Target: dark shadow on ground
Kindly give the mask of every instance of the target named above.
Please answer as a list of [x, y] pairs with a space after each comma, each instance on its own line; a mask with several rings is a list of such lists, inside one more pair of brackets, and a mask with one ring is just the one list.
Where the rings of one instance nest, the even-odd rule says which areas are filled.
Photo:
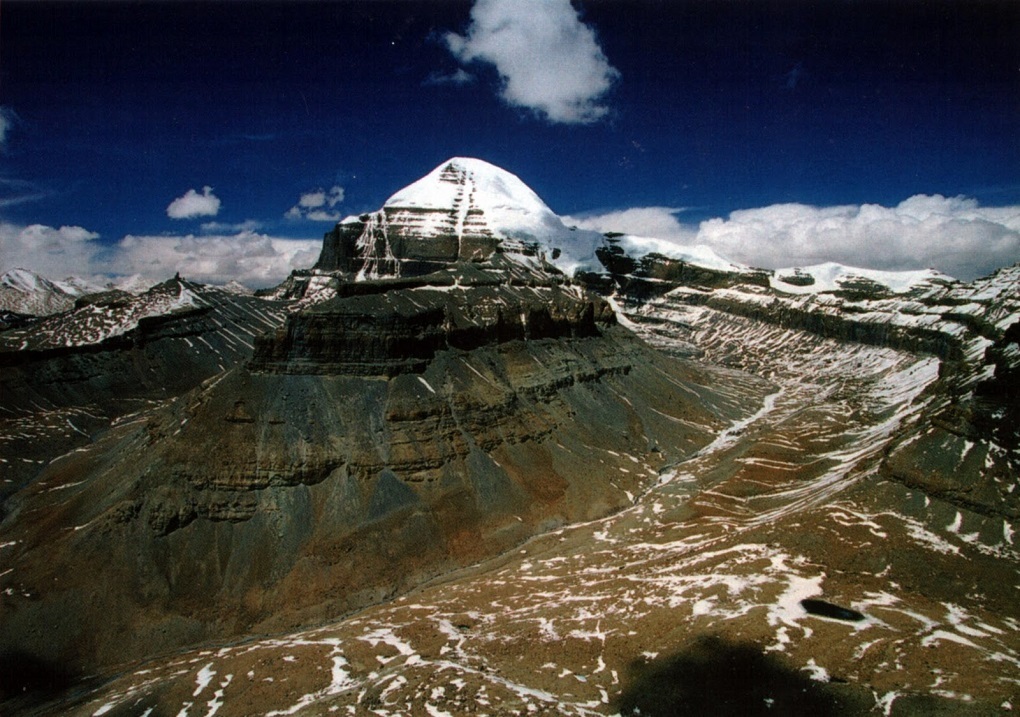
[[0, 713], [4, 713], [16, 706], [21, 708], [45, 702], [65, 692], [78, 677], [64, 666], [40, 658], [20, 650], [8, 650], [0, 653]]
[[812, 679], [804, 672], [792, 669], [776, 657], [752, 643], [735, 643], [716, 636], [698, 639], [684, 652], [650, 661], [637, 661], [632, 666], [630, 679], [615, 706], [622, 716], [663, 717], [682, 716], [739, 717], [792, 715], [818, 717], [866, 714], [874, 705], [873, 699], [863, 691], [844, 684], [823, 683]]

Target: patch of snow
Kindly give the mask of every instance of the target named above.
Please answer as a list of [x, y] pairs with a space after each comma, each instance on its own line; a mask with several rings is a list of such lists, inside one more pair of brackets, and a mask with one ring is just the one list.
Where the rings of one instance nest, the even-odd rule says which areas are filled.
[[975, 643], [968, 639], [955, 633], [944, 630], [936, 630], [921, 640], [921, 645], [925, 647], [929, 647], [941, 640], [953, 642], [976, 649], [979, 649]]
[[[770, 285], [775, 290], [790, 294], [812, 294], [837, 291], [843, 288], [843, 284], [862, 279], [880, 284], [896, 294], [905, 293], [919, 285], [931, 282], [934, 278], [948, 281], [952, 278], [934, 269], [907, 271], [888, 271], [865, 269], [847, 266], [832, 262], [804, 267], [789, 267], [775, 270], [770, 278]], [[782, 281], [782, 277], [809, 276], [815, 280], [812, 284], [800, 286]]]
[[882, 710], [882, 714], [888, 717], [892, 714], [893, 703], [899, 695], [896, 691], [890, 691], [879, 697], [875, 694], [876, 704], [876, 708]]
[[809, 672], [810, 679], [821, 682], [829, 682], [830, 678], [829, 674], [825, 668], [818, 665], [814, 658], [810, 658], [806, 666], [801, 669]]
[[196, 677], [196, 682], [197, 686], [193, 694], [196, 698], [211, 682], [216, 673], [212, 668], [213, 663], [207, 663], [198, 673]]
[[627, 254], [634, 257], [655, 253], [696, 266], [723, 272], [750, 272], [750, 267], [735, 263], [721, 256], [707, 245], [682, 245], [662, 239], [630, 235], [625, 235], [613, 239]]

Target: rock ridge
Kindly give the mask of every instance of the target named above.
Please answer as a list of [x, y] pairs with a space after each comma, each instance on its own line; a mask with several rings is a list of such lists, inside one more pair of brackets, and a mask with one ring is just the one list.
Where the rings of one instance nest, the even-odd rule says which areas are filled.
[[[529, 286], [501, 284], [498, 276], [477, 271], [469, 282], [405, 287], [397, 281], [385, 293], [360, 292], [335, 298], [289, 317], [284, 327], [256, 339], [249, 368], [256, 372], [309, 374], [336, 374], [393, 376], [408, 372], [421, 373], [440, 349], [458, 349], [466, 351], [511, 341], [592, 337], [616, 321], [612, 308], [601, 298], [558, 283], [533, 281]], [[371, 287], [375, 282], [355, 285]]]

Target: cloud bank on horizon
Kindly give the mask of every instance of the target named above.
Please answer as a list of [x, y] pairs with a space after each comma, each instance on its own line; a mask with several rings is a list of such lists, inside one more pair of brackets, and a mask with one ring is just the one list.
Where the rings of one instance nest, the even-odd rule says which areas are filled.
[[648, 207], [564, 217], [565, 223], [603, 232], [612, 231], [667, 240], [679, 246], [706, 245], [723, 257], [743, 264], [769, 269], [814, 265], [832, 261], [852, 267], [896, 271], [933, 267], [958, 279], [970, 280], [1020, 260], [1020, 206], [982, 207], [973, 198], [918, 194], [891, 208], [873, 204], [820, 207], [791, 203], [731, 212], [727, 218], [712, 218], [694, 226], [681, 223], [682, 209], [666, 207]]
[[[553, 123], [584, 124], [595, 122], [606, 116], [610, 109], [601, 101], [619, 76], [619, 72], [609, 64], [591, 28], [583, 23], [569, 0], [549, 0], [539, 3], [528, 3], [517, 0], [476, 0], [471, 12], [471, 23], [464, 35], [449, 32], [443, 39], [455, 58], [468, 65], [479, 63], [493, 65], [501, 80], [500, 96], [508, 105], [528, 109]], [[464, 84], [468, 78], [464, 73], [449, 76]]]
[[[983, 207], [970, 198], [917, 194], [890, 208], [873, 204], [818, 207], [800, 204], [781, 204], [732, 212], [727, 218], [712, 218], [694, 226], [681, 223], [683, 208], [649, 207], [562, 217], [566, 224], [603, 232], [612, 231], [663, 240], [679, 247], [707, 246], [727, 260], [767, 269], [814, 265], [831, 261], [858, 268], [901, 271], [932, 267], [961, 280], [970, 280], [1020, 260], [1020, 206]], [[72, 275], [90, 278], [141, 276], [153, 282], [178, 273], [197, 281], [220, 284], [235, 280], [255, 288], [278, 284], [293, 270], [313, 266], [322, 241], [274, 237], [242, 226], [234, 233], [141, 236], [127, 235], [111, 246], [100, 244], [98, 234], [81, 227], [16, 226], [0, 223], [0, 272], [21, 266], [57, 280]], [[330, 191], [305, 194], [297, 206], [312, 213], [329, 206]], [[228, 228], [210, 222], [204, 229]]]
[[167, 236], [145, 236], [127, 235], [111, 246], [101, 244], [97, 233], [75, 226], [55, 228], [37, 224], [23, 227], [0, 222], [0, 272], [23, 267], [53, 279], [75, 276], [101, 284], [111, 280], [138, 277], [152, 283], [164, 280], [178, 272], [187, 278], [205, 283], [225, 284], [233, 280], [254, 288], [273, 286], [287, 277], [292, 270], [310, 267], [315, 261], [321, 248], [321, 241], [278, 238], [248, 230], [230, 234]]

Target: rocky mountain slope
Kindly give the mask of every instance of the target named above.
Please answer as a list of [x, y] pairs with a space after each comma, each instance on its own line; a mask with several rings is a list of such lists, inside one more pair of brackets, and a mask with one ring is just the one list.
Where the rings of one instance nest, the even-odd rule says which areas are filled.
[[[821, 292], [808, 293], [806, 280], [792, 292], [787, 291], [782, 270], [769, 277], [770, 286], [762, 286], [759, 275], [730, 275], [727, 285], [711, 288], [681, 279], [660, 279], [655, 288], [662, 295], [649, 300], [641, 276], [633, 294], [624, 289], [616, 298], [652, 342], [674, 347], [694, 330], [726, 317], [740, 317], [786, 330], [800, 330], [824, 338], [903, 351], [937, 360], [940, 375], [929, 391], [932, 397], [921, 421], [891, 447], [883, 470], [890, 476], [970, 509], [1009, 519], [1020, 516], [1020, 498], [1011, 487], [1020, 473], [1020, 425], [1017, 421], [1020, 312], [1020, 265], [1004, 268], [976, 282], [960, 283], [932, 272], [884, 275], [880, 272], [863, 272], [827, 265], [813, 269], [823, 276]], [[737, 358], [726, 361], [760, 373], [760, 369]], [[633, 277], [622, 275], [613, 283], [624, 288]], [[815, 280], [808, 268], [795, 275]]]
[[[136, 296], [118, 290], [79, 297], [73, 309], [36, 320], [23, 327], [0, 332], [0, 464], [3, 468], [0, 502], [29, 482], [54, 458], [88, 444], [111, 424], [196, 387], [203, 381], [248, 358], [256, 335], [283, 323], [287, 303], [252, 298], [174, 278]], [[0, 515], [7, 509], [0, 503]]]
[[16, 267], [0, 276], [0, 311], [32, 316], [41, 316], [65, 311], [73, 307], [76, 298], [97, 290], [84, 282], [72, 280], [61, 282], [52, 281], [34, 272]]
[[[501, 557], [451, 574], [408, 595], [312, 630], [189, 652], [130, 672], [81, 700], [75, 714], [143, 714], [147, 709], [225, 714], [656, 714], [774, 714], [999, 715], [1015, 704], [1020, 661], [1014, 593], [1018, 578], [1012, 517], [991, 511], [977, 511], [890, 475], [890, 456], [924, 438], [945, 402], [943, 361], [933, 355], [839, 339], [698, 305], [675, 304], [670, 296], [631, 315], [634, 329], [667, 352], [699, 355], [698, 364], [726, 367], [726, 374], [767, 376], [771, 389], [755, 413], [735, 422], [692, 456], [660, 466], [655, 484], [625, 509], [606, 518], [553, 529]], [[993, 474], [998, 468], [963, 462], [957, 477]], [[1000, 455], [1004, 447], [988, 441], [969, 450]], [[1008, 291], [989, 301], [989, 310], [1012, 294]]]
[[[571, 232], [519, 179], [477, 160], [453, 159], [390, 199], [379, 212], [345, 220], [326, 236], [318, 264], [263, 297], [231, 297], [178, 280], [164, 286], [166, 307], [124, 332], [96, 329], [93, 313], [0, 333], [10, 365], [27, 356], [14, 397], [38, 391], [67, 411], [102, 400], [107, 366], [156, 366], [155, 375], [190, 377], [118, 421], [109, 407], [88, 438], [74, 432], [74, 450], [24, 437], [41, 455], [12, 492], [0, 530], [0, 639], [9, 710], [43, 714], [645, 714], [989, 715], [1011, 710], [1020, 698], [1017, 521], [1020, 265], [968, 284], [934, 272], [884, 273], [827, 265], [772, 271], [738, 266], [710, 253], [643, 238]], [[74, 391], [49, 378], [94, 356], [106, 357]], [[40, 419], [26, 397], [5, 436]], [[80, 325], [100, 343], [67, 346]], [[185, 337], [197, 349], [185, 365], [174, 351]]]

